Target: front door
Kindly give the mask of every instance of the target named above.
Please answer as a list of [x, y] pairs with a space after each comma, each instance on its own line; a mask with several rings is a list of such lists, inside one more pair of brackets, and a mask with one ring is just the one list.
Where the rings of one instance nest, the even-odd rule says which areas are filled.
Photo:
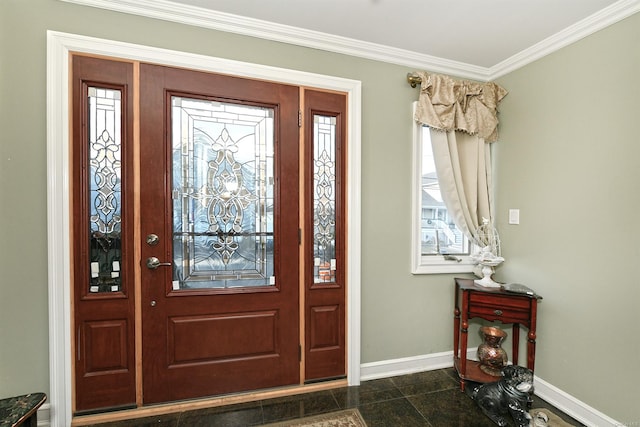
[[346, 94], [155, 65], [73, 55], [73, 155], [72, 170], [73, 228], [73, 347], [75, 413], [145, 405], [345, 377], [345, 318], [345, 164]]
[[298, 105], [299, 91], [297, 87], [145, 64], [140, 65], [140, 180], [142, 341], [143, 388], [145, 404], [299, 383], [299, 190]]

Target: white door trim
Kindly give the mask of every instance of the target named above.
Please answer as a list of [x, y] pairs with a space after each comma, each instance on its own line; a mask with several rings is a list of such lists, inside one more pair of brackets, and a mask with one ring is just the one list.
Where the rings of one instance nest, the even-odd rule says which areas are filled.
[[52, 31], [47, 31], [47, 206], [49, 321], [49, 350], [51, 427], [68, 426], [72, 421], [71, 318], [71, 243], [69, 238], [70, 216], [69, 158], [70, 124], [69, 109], [69, 52], [78, 52], [108, 56], [246, 77], [340, 91], [348, 93], [348, 121], [347, 256], [347, 311], [348, 315], [347, 336], [348, 383], [353, 386], [360, 383], [360, 305], [361, 225], [360, 221], [361, 203], [360, 197], [361, 173], [361, 82], [353, 80], [188, 53]]

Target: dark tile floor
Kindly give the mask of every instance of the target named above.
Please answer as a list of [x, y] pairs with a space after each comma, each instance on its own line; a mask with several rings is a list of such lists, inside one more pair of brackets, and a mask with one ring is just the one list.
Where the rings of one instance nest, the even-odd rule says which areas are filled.
[[[268, 423], [292, 419], [349, 408], [357, 407], [369, 427], [410, 427], [414, 426], [437, 427], [491, 427], [495, 426], [466, 394], [460, 392], [456, 373], [451, 368], [362, 382], [360, 386], [343, 388], [227, 406], [139, 419], [94, 425], [101, 427], [149, 427], [153, 426], [170, 427], [234, 427], [257, 426]], [[584, 426], [534, 395], [533, 408], [547, 408], [576, 426]]]

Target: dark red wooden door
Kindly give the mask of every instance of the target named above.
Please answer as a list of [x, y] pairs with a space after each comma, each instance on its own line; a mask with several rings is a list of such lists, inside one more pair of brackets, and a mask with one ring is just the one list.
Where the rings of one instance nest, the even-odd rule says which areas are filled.
[[73, 313], [72, 348], [75, 383], [75, 411], [80, 412], [98, 408], [135, 406], [135, 308], [133, 218], [133, 177], [132, 173], [133, 139], [133, 67], [131, 63], [77, 56], [72, 57], [72, 145], [71, 182], [73, 209], [73, 221], [71, 227], [73, 258]]
[[346, 375], [346, 242], [345, 238], [346, 208], [346, 126], [347, 120], [346, 95], [306, 89], [304, 102], [305, 108], [305, 215], [306, 257], [304, 278], [305, 298], [305, 381], [313, 381], [342, 377]]
[[299, 176], [298, 119], [299, 91], [297, 87], [153, 65], [140, 64], [140, 189], [143, 400], [145, 404], [294, 384], [299, 383]]

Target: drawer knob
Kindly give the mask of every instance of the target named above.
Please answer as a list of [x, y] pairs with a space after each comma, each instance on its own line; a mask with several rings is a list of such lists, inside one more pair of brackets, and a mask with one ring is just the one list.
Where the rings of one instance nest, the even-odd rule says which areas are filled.
[[495, 311], [494, 309], [494, 314], [498, 316], [501, 316], [503, 314], [502, 310], [496, 309]]

